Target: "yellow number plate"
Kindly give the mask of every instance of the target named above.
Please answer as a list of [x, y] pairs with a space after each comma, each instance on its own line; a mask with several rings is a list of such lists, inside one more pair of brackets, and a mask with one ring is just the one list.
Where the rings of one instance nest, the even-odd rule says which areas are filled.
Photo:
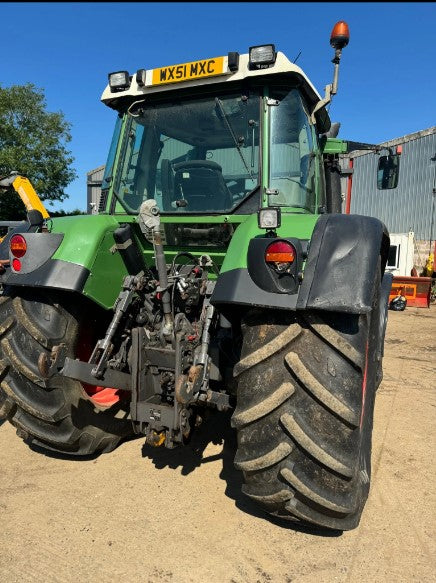
[[224, 74], [224, 57], [218, 57], [212, 59], [204, 60], [182, 64], [155, 69], [153, 70], [152, 85], [158, 85], [170, 83], [175, 83], [189, 80], [193, 80], [212, 76]]

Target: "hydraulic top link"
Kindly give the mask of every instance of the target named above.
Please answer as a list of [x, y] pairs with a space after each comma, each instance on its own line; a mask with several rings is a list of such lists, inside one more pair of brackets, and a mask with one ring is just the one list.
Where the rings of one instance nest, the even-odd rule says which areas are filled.
[[159, 209], [155, 200], [149, 199], [141, 204], [139, 215], [139, 223], [142, 231], [147, 237], [151, 232], [155, 254], [155, 262], [158, 274], [159, 282], [159, 290], [162, 295], [162, 306], [164, 318], [164, 326], [162, 332], [165, 337], [173, 335], [174, 325], [172, 315], [170, 294], [168, 290], [168, 280], [167, 269], [160, 230], [160, 222]]

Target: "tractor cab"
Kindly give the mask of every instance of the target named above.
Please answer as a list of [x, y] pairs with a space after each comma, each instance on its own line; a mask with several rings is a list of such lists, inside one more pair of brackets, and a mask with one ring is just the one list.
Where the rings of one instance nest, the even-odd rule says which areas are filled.
[[103, 181], [100, 211], [137, 215], [140, 206], [146, 199], [155, 199], [164, 223], [182, 217], [209, 215], [249, 215], [264, 207], [279, 207], [293, 213], [316, 214], [325, 206], [325, 182], [322, 167], [322, 146], [319, 136], [329, 130], [330, 122], [324, 106], [313, 112], [322, 100], [302, 70], [291, 62], [272, 45], [251, 47], [248, 54], [230, 53], [226, 56], [150, 70], [139, 69], [134, 77], [124, 71], [111, 73], [101, 101], [120, 112]]

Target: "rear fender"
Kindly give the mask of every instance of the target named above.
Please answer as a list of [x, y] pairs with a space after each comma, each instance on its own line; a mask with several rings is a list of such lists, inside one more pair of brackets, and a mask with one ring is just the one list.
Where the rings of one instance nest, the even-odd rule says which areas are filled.
[[[385, 226], [378, 219], [356, 215], [331, 214], [319, 216], [311, 235], [304, 267], [302, 284], [292, 293], [274, 292], [269, 284], [262, 282], [262, 278], [253, 276], [253, 269], [263, 270], [260, 264], [224, 271], [219, 277], [211, 301], [230, 321], [240, 318], [241, 306], [291, 310], [291, 311], [312, 309], [359, 314], [369, 312], [372, 306], [372, 289], [380, 256], [382, 273], [384, 273], [389, 247], [389, 235]], [[278, 238], [300, 238], [303, 260], [306, 254], [307, 242], [297, 231], [289, 227], [285, 233], [282, 227]], [[245, 252], [250, 264], [249, 243], [239, 245], [240, 252]]]
[[[118, 249], [113, 235], [119, 225], [115, 218], [107, 215], [81, 215], [77, 216], [53, 219], [50, 233], [43, 232], [23, 234], [27, 242], [27, 252], [21, 259], [21, 269], [17, 272], [11, 265], [1, 276], [0, 283], [9, 286], [38, 287], [73, 291], [84, 295], [104, 308], [111, 308], [120, 291], [123, 279], [129, 273]], [[13, 257], [9, 255], [11, 262]]]
[[296, 307], [300, 310], [313, 309], [360, 314], [370, 312], [372, 305], [373, 284], [379, 264], [379, 257], [381, 257], [381, 268], [383, 276], [389, 249], [389, 234], [384, 224], [376, 218], [357, 215], [348, 215], [334, 214], [321, 216], [316, 224], [311, 240], [303, 281], [300, 288]]

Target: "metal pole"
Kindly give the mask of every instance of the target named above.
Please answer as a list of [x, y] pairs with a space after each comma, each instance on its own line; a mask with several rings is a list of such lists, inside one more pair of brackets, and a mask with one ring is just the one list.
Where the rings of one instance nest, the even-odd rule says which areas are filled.
[[[352, 185], [353, 176], [353, 172], [351, 172], [348, 177], [347, 193], [345, 214], [350, 214], [351, 203]], [[350, 157], [349, 162], [349, 168], [353, 170], [354, 163], [354, 159]]]

